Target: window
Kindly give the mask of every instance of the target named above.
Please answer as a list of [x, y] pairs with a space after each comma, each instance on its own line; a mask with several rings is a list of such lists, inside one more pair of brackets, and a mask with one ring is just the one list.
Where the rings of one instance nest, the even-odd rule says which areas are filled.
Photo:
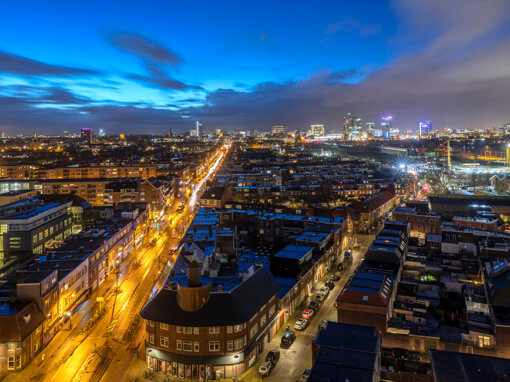
[[154, 327], [154, 321], [148, 320], [148, 323], [149, 327]]
[[183, 351], [191, 352], [193, 349], [193, 342], [191, 341], [183, 341]]
[[215, 352], [220, 350], [220, 342], [218, 341], [209, 341], [209, 351], [211, 352]]
[[260, 320], [260, 326], [261, 328], [265, 325], [266, 321], [266, 314], [263, 314]]
[[182, 350], [182, 342], [181, 340], [177, 340], [176, 345], [177, 350]]
[[19, 355], [16, 355], [16, 368], [21, 368], [21, 354], [17, 354]]
[[233, 341], [229, 340], [228, 342], [227, 340], [227, 351], [233, 351]]
[[167, 347], [168, 347], [169, 343], [168, 337], [161, 336], [160, 339], [160, 346]]
[[14, 370], [15, 362], [14, 357], [8, 357], [8, 370]]
[[258, 330], [258, 324], [256, 323], [251, 327], [250, 332], [250, 339], [254, 337]]
[[182, 333], [182, 326], [177, 326], [176, 329], [177, 333]]
[[235, 350], [239, 350], [240, 349], [244, 346], [244, 342], [245, 342], [244, 338], [239, 338], [241, 339], [236, 339], [235, 342]]
[[234, 332], [239, 332], [245, 329], [246, 327], [246, 323], [242, 324], [236, 325], [234, 327]]
[[233, 326], [227, 326], [227, 333], [232, 333], [233, 331]]
[[272, 316], [275, 312], [275, 304], [274, 304], [269, 307], [269, 311], [268, 312], [269, 316]]
[[198, 341], [194, 341], [193, 346], [193, 351], [195, 352], [199, 352], [199, 343]]
[[168, 330], [169, 327], [168, 324], [160, 323], [160, 329], [164, 330]]
[[154, 342], [154, 334], [150, 333], [149, 336], [149, 343], [153, 344]]
[[199, 327], [194, 327], [193, 330], [193, 334], [199, 334]]
[[184, 326], [183, 329], [183, 333], [186, 334], [192, 334], [192, 327], [188, 327]]
[[219, 334], [219, 327], [217, 326], [213, 326], [215, 327], [209, 327], [209, 334]]

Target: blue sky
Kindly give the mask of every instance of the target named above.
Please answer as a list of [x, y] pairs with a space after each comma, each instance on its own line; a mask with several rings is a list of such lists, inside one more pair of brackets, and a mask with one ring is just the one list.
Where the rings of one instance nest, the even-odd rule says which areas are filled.
[[[483, 7], [475, 1], [454, 0], [447, 8], [441, 1], [411, 2], [403, 1], [279, 1], [242, 2], [96, 1], [23, 1], [3, 6], [0, 47], [0, 128], [9, 133], [56, 132], [78, 130], [85, 125], [110, 132], [164, 132], [171, 128], [177, 132], [188, 130], [196, 119], [202, 119], [206, 128], [268, 130], [273, 123], [287, 123], [289, 127], [305, 130], [310, 123], [321, 122], [331, 131], [339, 130], [343, 114], [355, 112], [367, 121], [377, 121], [383, 113], [395, 114], [395, 124], [404, 129], [415, 127], [418, 120], [432, 119], [437, 127], [486, 127], [510, 120], [499, 98], [506, 95], [504, 83], [510, 76], [506, 50], [509, 46], [508, 5], [506, 1], [490, 0], [491, 6]], [[486, 103], [477, 111], [472, 109], [478, 98]]]

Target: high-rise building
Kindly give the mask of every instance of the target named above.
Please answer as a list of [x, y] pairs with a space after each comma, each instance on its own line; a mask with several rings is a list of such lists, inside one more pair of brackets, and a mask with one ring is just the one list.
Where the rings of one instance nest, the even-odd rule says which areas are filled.
[[194, 129], [190, 129], [190, 136], [192, 137], [196, 137], [197, 135], [197, 130], [196, 128]]
[[81, 141], [84, 143], [91, 144], [93, 139], [93, 133], [91, 128], [82, 128], [81, 131]]
[[366, 125], [367, 136], [370, 138], [371, 137], [375, 137], [375, 123], [373, 122], [367, 122]]
[[323, 124], [312, 124], [310, 130], [311, 130], [311, 134], [315, 136], [324, 136], [325, 134], [325, 129]]
[[202, 129], [202, 125], [201, 121], [197, 121], [196, 124], [196, 136], [201, 137], [203, 133]]
[[271, 133], [274, 134], [285, 134], [287, 133], [287, 129], [286, 125], [273, 125], [271, 129]]
[[348, 114], [344, 117], [343, 124], [343, 129], [344, 139], [348, 139], [350, 140], [362, 137], [361, 136], [362, 130], [362, 119], [359, 117], [352, 116], [351, 113], [346, 113]]
[[100, 129], [99, 132], [99, 137], [105, 137], [106, 135], [106, 133], [104, 129]]
[[393, 117], [390, 115], [386, 115], [381, 118], [381, 126], [382, 130], [383, 138], [390, 138], [390, 132], [392, 128], [392, 121]]
[[428, 137], [431, 133], [432, 129], [432, 126], [431, 121], [424, 121], [419, 123], [419, 136], [420, 138], [424, 137]]

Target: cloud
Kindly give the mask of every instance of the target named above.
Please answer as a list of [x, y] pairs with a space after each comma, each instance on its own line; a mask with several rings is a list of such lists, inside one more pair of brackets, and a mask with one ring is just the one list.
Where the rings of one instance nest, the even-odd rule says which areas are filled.
[[166, 76], [167, 75], [147, 76], [135, 74], [132, 74], [127, 77], [129, 78], [156, 88], [162, 89], [173, 90], [199, 90], [203, 89], [199, 86], [189, 85], [184, 83], [180, 81]]
[[160, 44], [156, 42], [134, 34], [126, 33], [115, 34], [110, 37], [110, 42], [119, 49], [132, 54], [140, 58], [145, 61], [152, 61], [159, 64], [177, 65], [181, 62], [181, 58], [176, 53], [172, 52]]
[[127, 75], [127, 78], [131, 79], [148, 86], [164, 90], [199, 90], [203, 88], [195, 85], [188, 85], [181, 81], [174, 78], [167, 73], [168, 68], [178, 66], [182, 61], [178, 55], [156, 42], [137, 35], [124, 33], [110, 36], [110, 42], [117, 48], [134, 55], [142, 61], [145, 70], [147, 74], [139, 74], [135, 73]]
[[31, 77], [36, 76], [62, 77], [71, 76], [81, 76], [96, 75], [100, 74], [99, 72], [92, 70], [55, 65], [43, 63], [38, 61], [16, 55], [8, 53], [4, 51], [0, 51], [0, 73], [6, 73], [21, 76]]

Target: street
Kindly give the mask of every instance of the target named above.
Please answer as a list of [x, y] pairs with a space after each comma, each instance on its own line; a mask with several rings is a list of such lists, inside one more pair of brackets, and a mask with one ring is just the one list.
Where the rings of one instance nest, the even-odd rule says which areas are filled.
[[[368, 247], [375, 237], [375, 235], [357, 235], [359, 248], [352, 250], [353, 258], [352, 263], [341, 272], [336, 272], [341, 276], [340, 280], [335, 283], [335, 287], [329, 294], [322, 304], [321, 308], [312, 316], [309, 326], [303, 331], [298, 331], [293, 328], [295, 321], [301, 317], [301, 313], [306, 307], [311, 300], [311, 298], [298, 309], [291, 317], [289, 321], [290, 330], [296, 332], [296, 338], [293, 344], [287, 349], [280, 348], [281, 336], [285, 330], [285, 326], [280, 329], [270, 342], [264, 349], [264, 356], [259, 358], [257, 361], [243, 376], [245, 382], [259, 381], [263, 378], [258, 374], [259, 365], [265, 360], [265, 356], [269, 351], [274, 350], [280, 351], [281, 354], [280, 359], [268, 377], [263, 377], [264, 381], [272, 381], [276, 382], [283, 381], [299, 381], [304, 370], [312, 368], [312, 349], [311, 344], [316, 335], [319, 323], [323, 320], [337, 321], [337, 312], [334, 306], [335, 300], [354, 271], [362, 259]], [[329, 278], [332, 273], [327, 273], [316, 289], [320, 289]]]
[[[161, 232], [153, 234], [157, 240], [154, 246], [149, 245], [150, 240], [144, 240], [144, 247], [127, 258], [119, 265], [118, 280], [113, 274], [79, 306], [76, 313], [72, 316], [67, 331], [65, 326], [27, 367], [18, 373], [6, 375], [5, 381], [26, 381], [30, 380], [61, 381], [120, 381], [135, 354], [138, 346], [143, 346], [144, 336], [142, 321], [138, 315], [152, 289], [165, 262], [176, 260], [168, 257], [169, 251], [178, 245], [199, 206], [191, 203], [187, 191], [180, 200], [174, 200], [165, 217], [167, 223]], [[205, 171], [205, 175], [199, 174], [196, 183], [200, 182], [191, 194], [195, 201], [198, 201], [207, 180], [214, 176], [215, 170], [219, 168], [225, 155], [223, 149], [214, 154], [212, 163]], [[91, 317], [100, 309], [100, 303], [105, 310], [91, 331], [87, 332], [82, 331]], [[184, 201], [184, 208], [180, 211], [174, 212], [178, 203]], [[103, 297], [103, 302], [96, 302], [97, 297]], [[127, 336], [129, 327], [133, 335]]]

